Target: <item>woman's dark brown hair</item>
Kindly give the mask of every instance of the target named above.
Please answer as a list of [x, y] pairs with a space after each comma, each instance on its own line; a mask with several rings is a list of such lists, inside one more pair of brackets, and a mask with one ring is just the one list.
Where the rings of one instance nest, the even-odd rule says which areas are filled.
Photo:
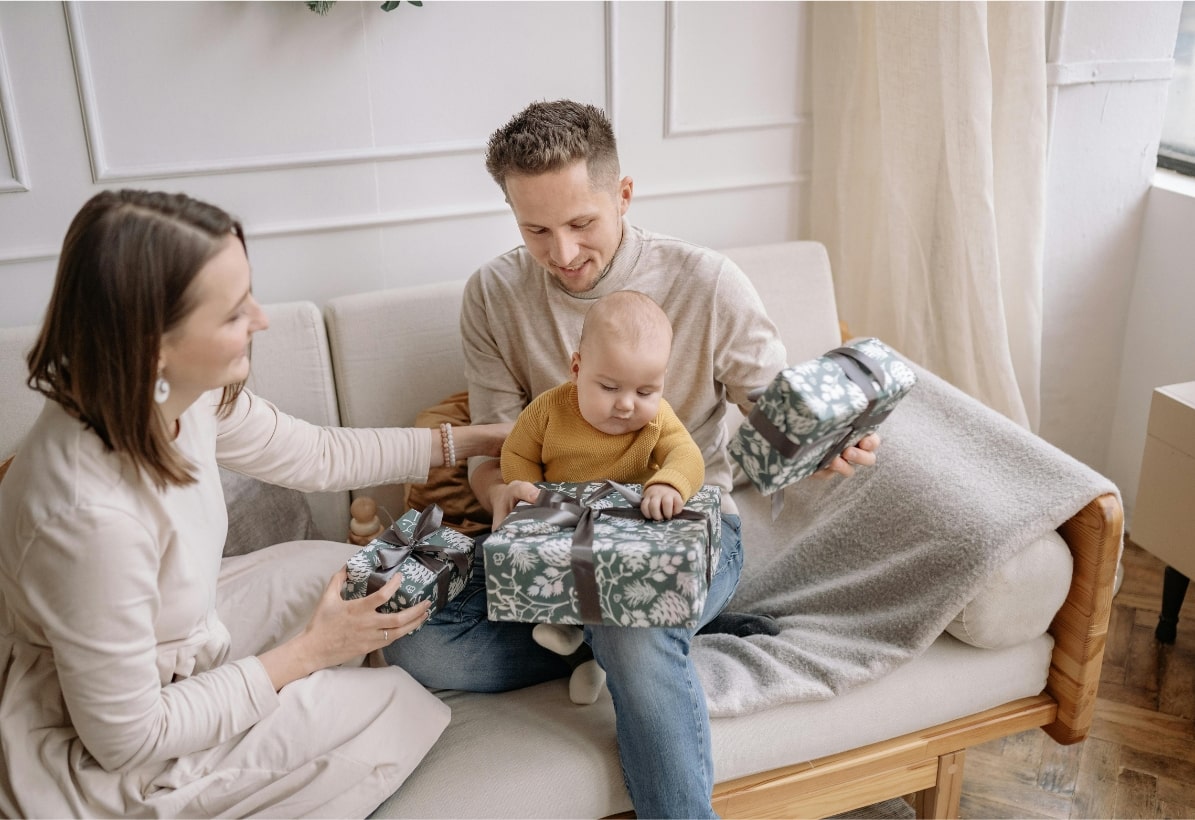
[[[51, 299], [37, 342], [27, 357], [30, 387], [46, 395], [94, 430], [109, 449], [126, 457], [158, 487], [194, 483], [192, 467], [172, 443], [174, 430], [168, 430], [153, 398], [162, 336], [185, 318], [194, 306], [190, 286], [198, 273], [232, 235], [244, 245], [243, 227], [223, 210], [181, 194], [122, 190], [101, 192], [90, 199], [73, 219], [64, 240]], [[244, 385], [225, 387], [220, 410], [226, 413]]]

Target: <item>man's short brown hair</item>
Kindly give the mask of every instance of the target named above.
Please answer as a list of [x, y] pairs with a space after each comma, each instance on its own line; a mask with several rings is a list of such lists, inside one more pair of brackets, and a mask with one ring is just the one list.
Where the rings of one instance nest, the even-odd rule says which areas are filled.
[[581, 160], [586, 161], [591, 183], [594, 187], [615, 186], [619, 177], [619, 164], [615, 137], [609, 120], [603, 111], [595, 106], [567, 100], [532, 103], [491, 135], [487, 146], [486, 169], [506, 194], [506, 177], [511, 174], [535, 175], [558, 170]]

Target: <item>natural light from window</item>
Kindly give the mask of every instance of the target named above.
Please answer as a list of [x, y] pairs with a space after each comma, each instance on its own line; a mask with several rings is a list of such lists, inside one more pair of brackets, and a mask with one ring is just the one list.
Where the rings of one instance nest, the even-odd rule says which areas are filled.
[[1183, 2], [1174, 56], [1174, 71], [1168, 92], [1167, 111], [1163, 126], [1159, 150], [1158, 165], [1195, 176], [1195, 2]]

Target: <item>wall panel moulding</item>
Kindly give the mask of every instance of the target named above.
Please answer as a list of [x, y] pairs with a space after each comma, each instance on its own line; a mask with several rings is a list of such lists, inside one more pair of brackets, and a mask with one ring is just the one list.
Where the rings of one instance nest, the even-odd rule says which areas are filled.
[[[759, 114], [725, 116], [718, 120], [684, 123], [680, 115], [682, 90], [679, 78], [686, 73], [680, 66], [682, 33], [680, 23], [682, 7], [689, 16], [704, 9], [701, 4], [694, 5], [669, 0], [665, 5], [664, 138], [678, 138], [690, 136], [802, 126], [808, 123], [808, 117], [791, 110]], [[730, 13], [741, 19], [746, 10], [735, 8], [733, 4], [710, 4], [707, 9]], [[796, 5], [776, 3], [770, 10], [790, 12]], [[789, 79], [780, 78], [779, 83], [796, 82], [796, 70]], [[754, 99], [759, 94], [751, 94], [747, 98]], [[794, 53], [801, 53], [799, 48]]]
[[0, 176], [0, 193], [25, 192], [30, 190], [29, 176], [25, 160], [14, 95], [6, 60], [3, 34], [0, 30], [0, 137], [2, 154], [7, 160], [7, 174]]
[[[84, 14], [85, 3], [64, 2], [70, 46], [94, 182], [104, 184], [120, 181], [228, 174], [245, 172], [290, 170], [322, 166], [423, 159], [455, 155], [484, 154], [486, 139], [446, 140], [404, 145], [364, 146], [356, 148], [299, 153], [247, 156], [219, 159], [140, 164], [113, 164], [106, 149], [94, 67], [90, 57]], [[612, 120], [617, 110], [616, 91], [618, 75], [616, 62], [617, 3], [605, 3], [604, 8], [605, 104]]]

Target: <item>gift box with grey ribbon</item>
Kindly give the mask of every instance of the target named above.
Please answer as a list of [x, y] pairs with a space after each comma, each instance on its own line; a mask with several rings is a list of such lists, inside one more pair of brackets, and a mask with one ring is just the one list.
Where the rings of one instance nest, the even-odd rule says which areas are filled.
[[728, 446], [729, 454], [760, 492], [768, 496], [829, 465], [844, 450], [877, 428], [916, 382], [916, 375], [900, 355], [877, 338], [864, 338], [849, 343], [818, 358], [782, 370], [766, 388], [752, 395], [756, 403]]
[[341, 594], [344, 599], [361, 598], [384, 586], [396, 573], [401, 573], [403, 580], [391, 598], [377, 609], [386, 612], [394, 612], [428, 599], [432, 601], [431, 614], [435, 613], [462, 591], [469, 577], [475, 550], [474, 539], [442, 525], [442, 510], [434, 504], [421, 511], [408, 511], [347, 561], [348, 577]]
[[641, 485], [604, 482], [582, 483], [541, 483], [537, 503], [518, 506], [483, 543], [489, 619], [503, 621], [542, 622], [578, 625], [588, 623], [634, 627], [694, 627], [699, 620], [720, 549], [720, 489], [706, 485], [690, 499], [681, 513], [669, 520], [653, 521], [640, 514]]

